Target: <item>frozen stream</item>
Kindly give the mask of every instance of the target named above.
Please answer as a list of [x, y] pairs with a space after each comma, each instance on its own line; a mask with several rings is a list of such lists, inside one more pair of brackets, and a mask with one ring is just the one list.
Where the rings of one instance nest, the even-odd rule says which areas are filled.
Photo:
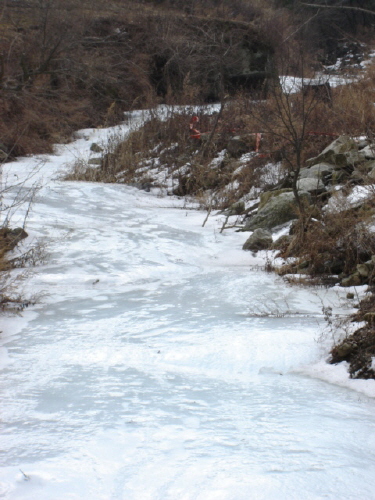
[[[342, 305], [335, 290], [312, 290], [287, 286], [280, 278], [253, 268], [257, 258], [240, 249], [247, 235], [230, 231], [219, 234], [220, 222], [213, 216], [203, 229], [204, 213], [183, 208], [183, 201], [149, 194], [125, 186], [66, 182], [57, 180], [54, 174], [74, 154], [72, 145], [60, 148], [60, 156], [47, 157], [41, 169], [45, 184], [37, 196], [27, 227], [31, 235], [46, 238], [50, 258], [26, 284], [26, 291], [49, 292], [41, 303], [17, 318], [5, 318], [1, 336], [1, 446], [0, 497], [9, 500], [228, 500], [375, 499], [375, 400], [357, 391], [319, 379], [319, 366], [323, 372], [328, 343], [317, 341], [322, 327], [321, 303]], [[18, 178], [39, 159], [26, 159], [6, 167]], [[75, 146], [82, 152], [90, 143], [81, 139]], [[334, 382], [335, 367], [326, 367]]]

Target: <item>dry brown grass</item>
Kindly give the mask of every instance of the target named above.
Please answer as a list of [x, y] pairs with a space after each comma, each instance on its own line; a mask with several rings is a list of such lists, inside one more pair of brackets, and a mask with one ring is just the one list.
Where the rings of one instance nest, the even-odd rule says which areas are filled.
[[27, 234], [20, 227], [16, 230], [11, 230], [5, 226], [0, 229], [0, 313], [19, 313], [25, 308], [36, 303], [41, 299], [41, 295], [30, 295], [22, 293], [22, 285], [29, 277], [33, 267], [44, 263], [47, 257], [46, 248], [44, 243], [40, 241], [27, 250], [14, 258], [11, 253], [14, 249]]
[[[155, 116], [142, 127], [125, 137], [112, 136], [103, 153], [101, 167], [92, 166], [81, 160], [76, 161], [66, 179], [133, 184], [139, 187], [150, 186], [165, 188], [168, 180], [174, 180], [175, 185], [173, 193], [179, 196], [197, 196], [205, 207], [224, 209], [234, 204], [254, 187], [261, 188], [265, 186], [265, 182], [262, 178], [264, 165], [270, 161], [268, 154], [264, 157], [250, 155], [248, 160], [242, 162], [223, 153], [230, 138], [233, 134], [231, 128], [230, 111], [224, 112], [221, 124], [215, 131], [209, 144], [204, 140], [200, 141], [190, 138], [189, 129], [189, 122], [192, 115], [188, 108], [175, 110], [171, 108], [166, 119], [161, 120]], [[208, 137], [217, 120], [217, 114], [210, 115], [201, 113], [199, 127]]]
[[[267, 2], [254, 2], [250, 5], [245, 1], [210, 3], [194, 2], [183, 6], [178, 2], [158, 2], [102, 1], [52, 0], [48, 2], [3, 2], [0, 19], [0, 138], [4, 151], [14, 156], [49, 151], [53, 142], [66, 140], [74, 130], [90, 126], [111, 125], [122, 120], [122, 111], [151, 106], [163, 100], [170, 103], [198, 103], [202, 97], [211, 93], [222, 57], [232, 50], [231, 43], [239, 44], [252, 32], [256, 44], [261, 43], [257, 38], [258, 27], [247, 22], [267, 18], [270, 8]], [[230, 36], [220, 37], [224, 29]], [[232, 57], [229, 53], [227, 64], [231, 63]]]
[[335, 208], [319, 212], [314, 207], [314, 217], [305, 212], [294, 225], [293, 238], [289, 246], [280, 253], [283, 258], [294, 257], [298, 260], [292, 264], [294, 273], [303, 262], [303, 271], [310, 275], [333, 274], [340, 274], [347, 275], [356, 270], [356, 266], [369, 260], [375, 253], [375, 239], [371, 227], [374, 214], [375, 201], [371, 199], [360, 208], [351, 208], [344, 199], [335, 204]]

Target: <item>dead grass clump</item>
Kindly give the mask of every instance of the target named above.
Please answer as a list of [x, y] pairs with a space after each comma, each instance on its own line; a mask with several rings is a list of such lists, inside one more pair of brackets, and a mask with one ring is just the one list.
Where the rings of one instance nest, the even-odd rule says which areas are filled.
[[311, 275], [331, 274], [340, 275], [347, 275], [355, 271], [357, 265], [367, 262], [375, 252], [375, 241], [374, 234], [371, 229], [372, 210], [367, 211], [362, 209], [338, 206], [336, 208], [320, 212], [319, 218], [316, 218], [317, 212], [315, 211], [315, 218], [308, 214], [302, 214], [294, 226], [294, 235], [292, 241], [283, 253], [284, 257], [292, 256], [298, 259], [296, 266]]
[[375, 101], [375, 66], [371, 65], [367, 70], [365, 74], [358, 80], [332, 89], [332, 108], [326, 116], [327, 122], [332, 131], [338, 134], [347, 134], [353, 136], [364, 135], [372, 139], [374, 138], [375, 118], [375, 107], [368, 104]]
[[[189, 124], [192, 114], [189, 110], [181, 110], [177, 112], [173, 110], [164, 119], [154, 116], [139, 129], [131, 132], [126, 138], [114, 136], [109, 140], [103, 153], [101, 167], [93, 167], [80, 160], [76, 162], [71, 173], [66, 178], [70, 180], [83, 180], [132, 184], [142, 188], [145, 186], [166, 187], [178, 196], [199, 195], [206, 191], [214, 192], [214, 208], [224, 208], [235, 202], [238, 197], [228, 185], [233, 180], [238, 188], [238, 179], [232, 177], [239, 163], [224, 154], [223, 145], [223, 131], [219, 129], [208, 144], [207, 140], [218, 115], [204, 115], [200, 117], [199, 128], [204, 133], [201, 141], [190, 137]], [[241, 193], [248, 186], [247, 182]]]
[[18, 313], [30, 305], [33, 305], [41, 299], [41, 295], [35, 295], [29, 296], [20, 292], [20, 288], [25, 281], [30, 276], [31, 268], [44, 263], [46, 259], [46, 249], [44, 244], [40, 241], [32, 247], [19, 255], [12, 258], [11, 251], [15, 249], [21, 240], [27, 237], [26, 231], [21, 228], [11, 229], [3, 226], [0, 230], [0, 312], [5, 313]]
[[28, 236], [25, 230], [22, 228], [11, 229], [7, 227], [2, 227], [0, 230], [0, 271], [8, 268], [9, 264], [7, 264], [6, 253], [14, 249], [20, 241]]
[[18, 95], [5, 96], [0, 94], [0, 112], [2, 116], [0, 124], [1, 149], [8, 154], [9, 159], [30, 154], [45, 153], [52, 152], [52, 145], [58, 142], [67, 142], [72, 132], [78, 128], [84, 128], [94, 123], [89, 101], [84, 99], [78, 101], [61, 96], [57, 99], [47, 100], [41, 97], [24, 92]]
[[373, 314], [375, 318], [375, 291], [374, 287], [369, 287], [368, 293], [365, 298], [361, 300], [358, 311], [353, 315], [352, 320], [358, 322], [367, 320], [366, 319], [366, 315]]
[[178, 168], [177, 163], [186, 161], [194, 150], [194, 145], [189, 137], [188, 128], [190, 116], [186, 113], [178, 114], [172, 113], [165, 120], [154, 116], [138, 130], [131, 132], [125, 139], [112, 138], [109, 142], [103, 157], [102, 171], [112, 182], [120, 173], [122, 182], [129, 182], [134, 180], [135, 173], [142, 169], [146, 171], [162, 165], [170, 169]]
[[372, 360], [375, 355], [375, 328], [374, 324], [367, 323], [366, 325], [360, 328], [332, 348], [330, 363], [335, 364], [344, 361], [349, 362], [349, 374], [351, 378], [368, 379], [375, 379], [375, 371], [373, 365]]

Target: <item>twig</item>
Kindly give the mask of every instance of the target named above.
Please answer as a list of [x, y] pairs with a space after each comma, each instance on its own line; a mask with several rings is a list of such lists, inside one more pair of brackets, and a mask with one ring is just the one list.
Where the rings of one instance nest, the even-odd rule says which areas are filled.
[[204, 227], [207, 221], [212, 210], [212, 200], [211, 198], [209, 209], [208, 209], [206, 217], [202, 225], [202, 227]]
[[222, 233], [226, 227], [226, 223], [228, 222], [230, 215], [231, 214], [227, 215], [225, 220], [221, 228], [220, 233], [221, 235]]
[[375, 11], [359, 7], [353, 6], [335, 5], [337, 6], [330, 5], [316, 4], [312, 4], [303, 2], [299, 2], [303, 5], [315, 8], [336, 9], [342, 9], [353, 10], [375, 15]]
[[20, 471], [23, 475], [25, 481], [29, 481], [31, 478], [20, 469], [19, 469]]

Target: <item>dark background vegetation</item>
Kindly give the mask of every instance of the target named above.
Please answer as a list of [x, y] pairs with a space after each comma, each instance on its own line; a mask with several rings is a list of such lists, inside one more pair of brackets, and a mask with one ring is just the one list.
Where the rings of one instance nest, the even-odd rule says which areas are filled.
[[74, 130], [85, 127], [111, 125], [121, 120], [124, 111], [162, 103], [195, 103], [221, 100], [226, 93], [233, 94], [238, 90], [256, 92], [280, 70], [279, 61], [289, 60], [283, 71], [298, 72], [297, 55], [303, 45], [314, 70], [324, 63], [332, 63], [347, 53], [350, 45], [354, 54], [360, 43], [371, 38], [375, 17], [366, 12], [342, 8], [350, 6], [375, 10], [375, 1], [326, 1], [326, 5], [339, 8], [319, 8], [294, 1], [278, 0], [213, 0], [184, 2], [180, 0], [111, 1], [95, 0], [0, 0], [0, 146], [3, 158], [48, 151], [52, 144], [66, 140]]

